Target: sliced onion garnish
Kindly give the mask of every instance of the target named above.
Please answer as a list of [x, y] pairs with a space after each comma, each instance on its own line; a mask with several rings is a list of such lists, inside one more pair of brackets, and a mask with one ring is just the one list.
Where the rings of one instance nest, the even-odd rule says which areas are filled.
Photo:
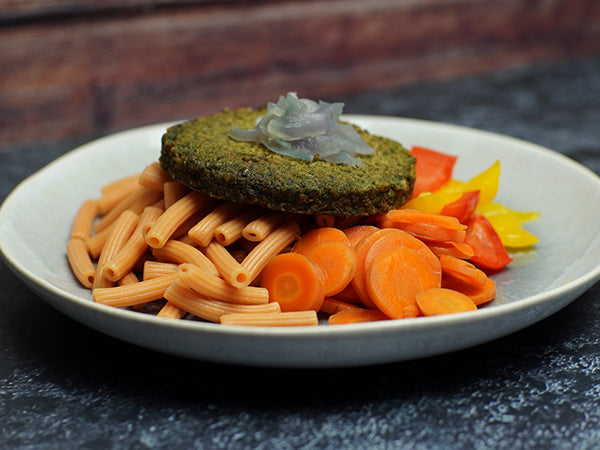
[[365, 142], [355, 128], [348, 124], [343, 124], [338, 121], [343, 109], [344, 103], [315, 102], [309, 99], [299, 99], [296, 93], [291, 92], [284, 96], [280, 96], [277, 103], [268, 102], [266, 114], [258, 120], [255, 128], [248, 130], [233, 126], [229, 134], [234, 140], [259, 142], [275, 153], [293, 157], [304, 160], [312, 160], [316, 158], [334, 163], [347, 164], [357, 167], [362, 166], [362, 161], [358, 155], [366, 155], [374, 153], [374, 149]]

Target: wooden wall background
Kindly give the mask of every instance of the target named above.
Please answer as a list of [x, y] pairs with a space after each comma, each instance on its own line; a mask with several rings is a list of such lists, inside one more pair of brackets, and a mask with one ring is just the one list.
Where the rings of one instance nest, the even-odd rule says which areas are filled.
[[369, 0], [245, 1], [123, 0], [0, 0], [0, 147], [96, 135], [143, 124], [176, 119], [212, 112], [225, 107], [262, 104], [292, 89], [303, 96], [333, 100], [338, 96], [429, 80], [443, 79], [545, 61], [600, 53], [600, 2], [596, 0]]

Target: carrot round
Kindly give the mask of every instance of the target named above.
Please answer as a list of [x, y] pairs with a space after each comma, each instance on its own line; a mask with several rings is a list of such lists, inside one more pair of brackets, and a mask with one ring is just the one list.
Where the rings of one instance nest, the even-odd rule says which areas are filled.
[[374, 305], [369, 296], [367, 285], [367, 275], [371, 264], [375, 257], [379, 254], [401, 246], [407, 247], [417, 252], [422, 259], [427, 263], [435, 274], [438, 283], [441, 283], [441, 268], [439, 260], [426, 244], [408, 233], [398, 229], [392, 228], [387, 228], [376, 231], [364, 238], [356, 247], [357, 261], [357, 270], [351, 285], [361, 301], [369, 308], [373, 308]]
[[341, 310], [333, 314], [329, 317], [328, 322], [331, 325], [337, 325], [354, 323], [384, 320], [388, 320], [388, 317], [383, 313], [376, 309], [358, 309], [354, 310], [348, 309]]
[[468, 261], [445, 255], [441, 255], [439, 259], [441, 265], [443, 276], [452, 277], [461, 281], [464, 283], [474, 287], [483, 287], [488, 277], [487, 274]]
[[357, 269], [354, 277], [351, 282], [351, 284], [356, 294], [363, 304], [368, 308], [374, 308], [375, 306], [371, 300], [367, 288], [367, 276], [368, 268], [365, 262], [368, 253], [373, 244], [385, 234], [393, 232], [393, 229], [388, 228], [379, 230], [364, 237], [355, 247], [356, 257], [356, 263]]
[[348, 245], [348, 239], [342, 230], [334, 227], [324, 227], [313, 229], [303, 234], [293, 247], [291, 251], [303, 254], [311, 248], [321, 243], [328, 242], [342, 242]]
[[332, 241], [318, 244], [310, 248], [303, 254], [318, 265], [324, 274], [325, 296], [332, 296], [342, 291], [351, 281], [354, 276], [356, 269], [356, 255], [353, 249], [343, 242]]
[[379, 228], [373, 225], [356, 225], [351, 227], [343, 229], [343, 231], [346, 235], [349, 241], [351, 247], [355, 247], [361, 239], [379, 230]]
[[268, 290], [270, 301], [279, 303], [282, 312], [291, 311], [319, 310], [323, 302], [325, 295], [324, 275], [318, 265], [300, 253], [283, 253], [273, 257], [263, 270], [261, 276], [261, 286]]
[[496, 286], [494, 281], [488, 277], [482, 286], [476, 286], [465, 283], [455, 278], [444, 276], [442, 279], [442, 287], [458, 291], [468, 296], [478, 306], [494, 299], [496, 294]]
[[446, 241], [436, 241], [432, 242], [428, 242], [428, 246], [436, 256], [446, 255], [461, 259], [470, 259], [474, 254], [473, 248], [468, 244], [464, 242]]
[[470, 297], [460, 292], [454, 290], [443, 288], [434, 288], [421, 291], [417, 294], [416, 299], [417, 304], [421, 312], [426, 316], [431, 316], [435, 315], [456, 313], [477, 310], [477, 306]]
[[430, 267], [434, 271], [439, 282], [441, 282], [442, 270], [439, 258], [435, 255], [427, 245], [422, 241], [408, 233], [398, 229], [390, 229], [389, 233], [382, 234], [380, 238], [373, 242], [366, 256], [365, 261], [366, 266], [368, 267], [376, 255], [382, 252], [401, 246], [407, 247], [417, 252]]
[[340, 311], [345, 310], [365, 310], [362, 306], [342, 301], [336, 298], [329, 297], [325, 297], [325, 298], [321, 306], [320, 311], [329, 314], [334, 314]]
[[378, 254], [372, 262], [368, 271], [367, 282], [368, 293], [374, 305], [388, 317], [394, 319], [415, 317], [420, 313], [416, 301], [416, 297], [419, 292], [433, 288], [440, 287], [440, 281], [439, 276], [421, 256], [416, 251], [404, 246], [400, 246], [389, 251]]
[[[335, 298], [342, 301], [350, 303], [361, 303], [361, 301], [353, 286], [351, 281], [343, 290], [335, 295]], [[356, 277], [356, 271], [355, 274]]]
[[388, 212], [375, 218], [379, 225], [383, 227], [395, 227], [430, 240], [437, 241], [451, 241], [464, 242], [466, 234], [466, 225], [460, 223], [457, 218], [438, 214], [427, 213], [415, 210], [407, 209], [396, 209]]

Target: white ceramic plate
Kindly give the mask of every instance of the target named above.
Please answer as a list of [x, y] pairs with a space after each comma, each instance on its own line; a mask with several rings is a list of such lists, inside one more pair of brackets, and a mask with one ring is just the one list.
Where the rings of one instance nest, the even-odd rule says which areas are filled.
[[502, 166], [501, 185], [497, 200], [514, 209], [540, 211], [543, 217], [527, 227], [541, 239], [535, 249], [517, 254], [508, 269], [494, 277], [498, 290], [496, 301], [477, 311], [451, 315], [329, 327], [270, 328], [230, 327], [196, 321], [176, 321], [96, 304], [88, 291], [80, 287], [71, 274], [65, 256], [65, 247], [74, 215], [84, 199], [97, 197], [101, 186], [122, 176], [138, 172], [159, 156], [161, 136], [167, 123], [130, 130], [91, 142], [63, 156], [21, 183], [6, 199], [0, 210], [0, 248], [10, 267], [37, 293], [58, 310], [95, 329], [128, 342], [167, 353], [205, 360], [257, 366], [308, 367], [352, 366], [397, 361], [429, 356], [473, 346], [503, 336], [539, 321], [567, 305], [600, 279], [600, 179], [586, 168], [559, 154], [533, 144], [504, 136], [458, 126], [400, 118], [365, 116], [345, 116], [346, 120], [354, 122], [374, 133], [398, 140], [406, 146], [421, 145], [459, 156], [455, 171], [456, 178], [465, 180], [499, 160]]

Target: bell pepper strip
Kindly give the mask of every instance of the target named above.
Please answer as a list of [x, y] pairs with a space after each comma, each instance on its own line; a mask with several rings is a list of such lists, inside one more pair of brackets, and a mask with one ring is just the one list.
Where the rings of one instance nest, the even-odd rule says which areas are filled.
[[410, 152], [416, 159], [415, 166], [416, 178], [412, 196], [414, 199], [422, 192], [434, 192], [451, 179], [454, 166], [458, 156], [449, 155], [426, 148], [417, 146], [413, 146]]
[[440, 195], [436, 192], [423, 192], [416, 197], [413, 198], [400, 207], [403, 209], [417, 210], [425, 213], [434, 214], [439, 214], [444, 206], [448, 202], [446, 198]]
[[480, 197], [480, 193], [479, 189], [474, 191], [468, 191], [463, 193], [460, 198], [443, 206], [440, 214], [457, 218], [459, 222], [464, 224], [469, 220], [479, 204]]
[[480, 198], [478, 206], [482, 206], [491, 202], [495, 197], [498, 191], [500, 178], [501, 167], [499, 161], [496, 161], [492, 166], [467, 181], [463, 186], [463, 192], [478, 190], [480, 191]]
[[455, 179], [451, 179], [435, 192], [435, 194], [441, 197], [445, 200], [445, 204], [450, 203], [457, 200], [466, 192], [465, 187], [465, 183], [461, 181]]
[[478, 209], [487, 216], [504, 213], [509, 214], [512, 216], [521, 224], [539, 219], [541, 215], [539, 212], [532, 212], [534, 211], [527, 212], [521, 211], [517, 211], [510, 209], [503, 205], [498, 203], [491, 203], [481, 207]]
[[538, 242], [538, 238], [523, 227], [523, 223], [539, 218], [540, 214], [536, 212], [522, 212], [514, 211], [498, 203], [491, 203], [480, 208], [479, 210], [489, 221], [497, 232], [504, 246], [512, 248], [522, 248], [532, 246]]
[[497, 232], [483, 214], [475, 212], [467, 223], [466, 237], [465, 242], [471, 246], [474, 253], [470, 260], [474, 264], [483, 270], [494, 271], [498, 271], [502, 269], [513, 260], [508, 254]]

